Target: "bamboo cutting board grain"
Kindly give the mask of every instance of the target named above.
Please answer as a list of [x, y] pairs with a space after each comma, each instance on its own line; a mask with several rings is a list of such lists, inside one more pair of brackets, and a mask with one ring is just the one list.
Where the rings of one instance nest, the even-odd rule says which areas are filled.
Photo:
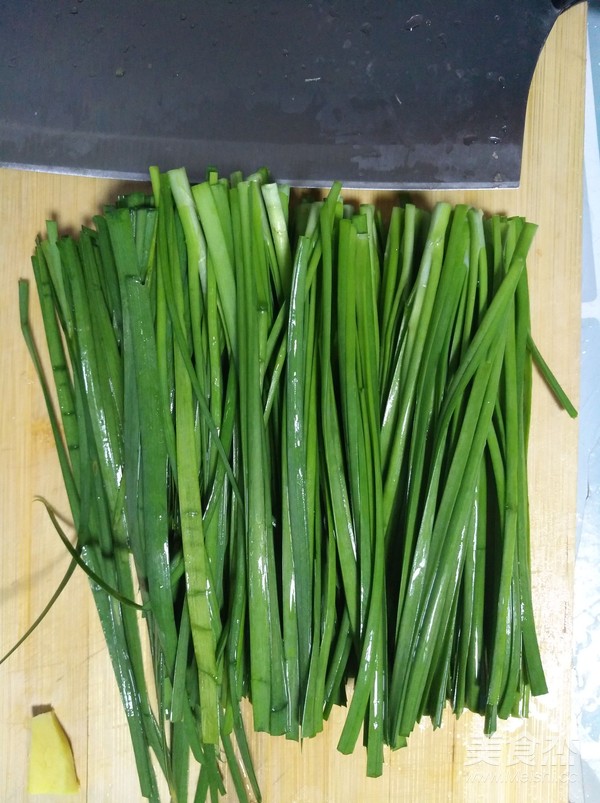
[[[574, 758], [569, 745], [572, 571], [574, 554], [577, 425], [559, 410], [536, 378], [530, 447], [533, 588], [539, 634], [550, 693], [532, 702], [530, 721], [502, 723], [493, 739], [483, 737], [481, 719], [465, 715], [457, 722], [449, 717], [437, 733], [424, 724], [411, 737], [408, 748], [387, 756], [382, 778], [365, 779], [365, 757], [360, 749], [350, 758], [334, 751], [343, 717], [334, 716], [325, 733], [302, 746], [279, 739], [253, 737], [252, 750], [266, 803], [466, 802], [489, 801], [564, 803]], [[42, 609], [70, 561], [34, 496], [45, 495], [62, 511], [68, 511], [42, 397], [19, 332], [16, 280], [32, 274], [29, 261], [35, 239], [48, 217], [56, 217], [62, 229], [77, 228], [124, 187], [112, 181], [3, 170], [0, 174], [0, 433], [0, 654], [10, 647]], [[579, 345], [585, 4], [568, 10], [559, 20], [546, 45], [535, 76], [529, 105], [521, 189], [504, 191], [421, 193], [416, 202], [429, 205], [438, 198], [472, 203], [486, 210], [525, 215], [540, 225], [529, 264], [534, 337], [571, 397], [577, 399]], [[28, 800], [26, 788], [30, 717], [36, 706], [53, 706], [72, 742], [82, 791], [72, 801], [132, 803], [140, 798], [128, 732], [86, 579], [78, 571], [42, 626], [0, 669], [0, 802], [21, 803]], [[42, 329], [38, 315], [33, 318], [42, 343]], [[390, 200], [381, 193], [376, 202]]]

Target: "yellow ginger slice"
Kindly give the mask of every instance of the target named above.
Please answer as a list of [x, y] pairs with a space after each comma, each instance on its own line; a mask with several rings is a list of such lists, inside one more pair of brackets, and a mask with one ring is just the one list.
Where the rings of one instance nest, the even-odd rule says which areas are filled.
[[29, 762], [28, 789], [29, 794], [73, 794], [79, 792], [79, 782], [77, 777], [71, 745], [67, 736], [53, 710], [33, 716], [31, 727], [31, 742]]

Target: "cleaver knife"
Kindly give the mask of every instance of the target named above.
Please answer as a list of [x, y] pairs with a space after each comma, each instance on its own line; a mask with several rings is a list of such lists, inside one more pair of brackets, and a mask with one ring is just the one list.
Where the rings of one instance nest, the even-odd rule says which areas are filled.
[[226, 174], [238, 168], [247, 174], [266, 164], [275, 179], [301, 187], [321, 187], [337, 179], [352, 188], [408, 189], [513, 187], [519, 184], [525, 115], [530, 82], [542, 47], [558, 15], [575, 2], [566, 0], [264, 0], [255, 3], [242, 0], [126, 0], [4, 0], [0, 12], [0, 166], [146, 180], [150, 164], [166, 169], [184, 165], [192, 181], [202, 179], [209, 164]]

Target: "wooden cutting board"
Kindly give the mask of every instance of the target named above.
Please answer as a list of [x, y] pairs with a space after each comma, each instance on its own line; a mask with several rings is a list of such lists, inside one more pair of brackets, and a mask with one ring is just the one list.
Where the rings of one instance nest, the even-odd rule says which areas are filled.
[[[570, 748], [571, 606], [576, 500], [577, 424], [560, 411], [541, 382], [535, 379], [530, 453], [533, 588], [541, 646], [550, 693], [532, 702], [530, 720], [503, 722], [494, 738], [484, 738], [479, 717], [448, 718], [435, 734], [426, 724], [413, 733], [408, 748], [387, 756], [382, 778], [366, 779], [363, 752], [347, 758], [334, 751], [343, 718], [334, 716], [325, 733], [302, 747], [279, 739], [253, 737], [252, 750], [265, 802], [316, 803], [479, 801], [565, 802], [574, 756]], [[33, 495], [47, 496], [61, 511], [67, 508], [42, 397], [19, 332], [17, 278], [31, 276], [30, 257], [34, 241], [48, 217], [56, 217], [62, 229], [76, 228], [125, 187], [111, 181], [5, 170], [0, 172], [0, 597], [0, 654], [10, 647], [42, 609], [70, 561]], [[428, 205], [439, 198], [475, 204], [487, 211], [523, 215], [540, 225], [529, 264], [534, 338], [573, 400], [577, 398], [579, 349], [583, 119], [585, 40], [585, 5], [579, 5], [561, 16], [545, 47], [534, 80], [529, 104], [521, 189], [418, 194], [416, 202]], [[4, 803], [25, 802], [30, 718], [35, 707], [52, 705], [71, 739], [82, 788], [72, 801], [129, 803], [140, 799], [128, 733], [87, 582], [79, 571], [40, 628], [0, 669], [0, 800]], [[389, 195], [378, 194], [376, 203], [389, 202]], [[40, 343], [43, 329], [35, 316]]]

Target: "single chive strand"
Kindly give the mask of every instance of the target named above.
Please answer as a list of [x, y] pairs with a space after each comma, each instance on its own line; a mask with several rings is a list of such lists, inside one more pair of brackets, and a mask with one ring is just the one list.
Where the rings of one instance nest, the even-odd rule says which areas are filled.
[[517, 550], [515, 549], [513, 560], [513, 575], [511, 579], [511, 588], [509, 605], [507, 609], [507, 616], [506, 629], [510, 634], [507, 645], [507, 657], [505, 661], [505, 671], [503, 679], [503, 686], [497, 710], [498, 718], [506, 720], [510, 717], [516, 700], [518, 696], [521, 674], [521, 666], [522, 640], [520, 606], [521, 602], [519, 589], [520, 583]]
[[[281, 508], [281, 523], [282, 533], [281, 556], [282, 588], [282, 610], [285, 666], [288, 695], [288, 715], [286, 729], [287, 738], [297, 740], [300, 733], [301, 701], [299, 655], [298, 628], [295, 583], [294, 585], [293, 550], [289, 503], [290, 496], [287, 471], [282, 471]], [[281, 433], [282, 461], [286, 461], [287, 447], [287, 434], [285, 426]]]
[[325, 690], [327, 674], [336, 625], [336, 614], [335, 597], [337, 581], [335, 543], [331, 521], [331, 513], [328, 513], [327, 543], [325, 555], [323, 604], [323, 622], [321, 630], [321, 640], [319, 650], [319, 660], [316, 668], [315, 689], [313, 703], [315, 710], [314, 714], [318, 731], [322, 730], [326, 703], [326, 694]]
[[67, 300], [67, 296], [64, 281], [63, 271], [58, 244], [59, 237], [57, 222], [49, 219], [46, 223], [46, 239], [41, 242], [41, 249], [46, 262], [54, 291], [56, 295], [56, 311], [62, 326], [68, 337], [72, 334], [72, 312]]
[[241, 381], [242, 399], [241, 415], [242, 425], [242, 454], [244, 459], [248, 594], [249, 608], [251, 694], [255, 730], [271, 732], [271, 711], [278, 709], [280, 692], [274, 653], [279, 651], [280, 632], [278, 611], [272, 607], [276, 601], [273, 592], [274, 577], [270, 567], [271, 550], [269, 545], [272, 527], [270, 489], [267, 468], [267, 446], [264, 425], [258, 354], [258, 317], [257, 290], [252, 269], [252, 226], [248, 182], [240, 182], [237, 187], [234, 205], [239, 219], [233, 226], [239, 230], [242, 249], [236, 264], [240, 272], [238, 301], [241, 307], [237, 317], [240, 324], [239, 365], [243, 373]]
[[324, 457], [325, 479], [324, 483], [330, 507], [348, 614], [354, 634], [358, 637], [359, 615], [358, 606], [357, 547], [345, 469], [342, 443], [332, 371], [331, 341], [333, 308], [332, 303], [333, 277], [333, 251], [332, 232], [334, 219], [329, 210], [329, 205], [324, 205], [320, 216], [323, 251], [322, 268], [320, 278], [321, 315], [320, 348], [322, 365], [321, 374], [321, 428], [323, 433], [322, 446]]
[[544, 380], [551, 390], [560, 406], [568, 413], [571, 418], [576, 418], [578, 414], [576, 409], [543, 357], [536, 344], [530, 336], [528, 339], [527, 345], [532, 355], [535, 364], [542, 376]]
[[192, 193], [198, 216], [206, 238], [208, 249], [211, 254], [216, 273], [216, 277], [219, 296], [220, 307], [222, 311], [225, 333], [228, 345], [232, 352], [234, 361], [237, 360], [238, 343], [236, 321], [236, 298], [237, 292], [235, 278], [235, 270], [225, 236], [219, 220], [219, 214], [210, 185], [206, 182], [193, 186]]
[[66, 587], [71, 577], [77, 568], [78, 562], [74, 559], [72, 559], [65, 573], [45, 606], [33, 622], [11, 647], [0, 657], [0, 666], [9, 659], [22, 645], [44, 620]]
[[346, 705], [345, 680], [349, 676], [348, 661], [353, 644], [353, 640], [347, 609], [344, 608], [340, 617], [331, 658], [326, 677], [325, 692], [325, 702], [323, 714], [325, 721], [328, 719], [335, 704]]
[[176, 430], [180, 517], [188, 590], [188, 601], [194, 646], [199, 672], [202, 736], [206, 744], [216, 744], [219, 739], [218, 677], [215, 652], [216, 646], [214, 616], [210, 598], [214, 592], [209, 584], [207, 558], [205, 549], [200, 496], [197, 480], [198, 473], [196, 463], [189, 447], [193, 439], [193, 408], [191, 387], [181, 360], [176, 353], [175, 365], [176, 381]]
[[[245, 647], [245, 630], [247, 611], [247, 573], [246, 542], [244, 528], [243, 512], [235, 495], [232, 500], [230, 531], [230, 536], [228, 545], [229, 557], [230, 586], [229, 619], [230, 624], [226, 650], [226, 658], [230, 679], [229, 687], [233, 702], [237, 706], [244, 693], [246, 652]], [[239, 470], [240, 456], [240, 438], [239, 427], [235, 427], [232, 440], [233, 469]]]
[[100, 588], [123, 605], [129, 606], [138, 611], [147, 611], [151, 608], [148, 604], [140, 605], [132, 599], [127, 598], [116, 589], [112, 587], [92, 569], [88, 566], [81, 556], [83, 545], [79, 544], [77, 548], [73, 547], [66, 534], [61, 526], [56, 512], [49, 502], [42, 497], [35, 497], [35, 500], [41, 502], [44, 506], [51, 522], [60, 539], [67, 550], [78, 567], [82, 569], [88, 577], [91, 582]]
[[282, 202], [280, 186], [274, 183], [263, 184], [261, 189], [264, 200], [276, 257], [280, 286], [280, 291], [282, 299], [288, 297], [291, 286], [292, 270], [292, 254], [285, 211]]
[[387, 389], [390, 375], [393, 349], [393, 344], [397, 335], [398, 317], [398, 311], [403, 290], [399, 273], [401, 258], [402, 230], [408, 213], [399, 206], [395, 206], [392, 211], [389, 225], [384, 254], [379, 315], [381, 324], [381, 335], [382, 349], [380, 382], [383, 389]]
[[351, 752], [358, 736], [358, 730], [370, 703], [373, 717], [370, 735], [373, 740], [368, 760], [368, 771], [373, 774], [379, 774], [382, 758], [383, 742], [384, 690], [385, 618], [385, 552], [383, 522], [383, 490], [381, 480], [381, 460], [379, 444], [378, 349], [372, 333], [378, 328], [374, 316], [372, 274], [368, 266], [368, 240], [360, 233], [357, 237], [355, 289], [357, 307], [358, 335], [363, 366], [362, 371], [365, 390], [364, 437], [369, 444], [367, 474], [373, 478], [370, 492], [371, 521], [368, 531], [363, 533], [360, 542], [366, 552], [365, 540], [372, 529], [372, 542], [369, 546], [369, 576], [364, 571], [361, 576], [361, 592], [366, 599], [365, 629], [362, 636], [361, 669], [356, 679], [354, 693], [338, 745], [340, 752]]
[[[358, 320], [366, 388], [367, 420], [372, 442], [373, 510], [373, 575], [371, 587], [371, 607], [377, 599], [376, 609], [379, 627], [368, 723], [367, 750], [367, 774], [371, 777], [377, 777], [382, 774], [387, 700], [387, 672], [385, 560], [385, 536], [383, 516], [383, 492], [381, 458], [379, 447], [380, 422], [379, 413], [381, 405], [379, 387], [380, 342], [377, 334], [379, 329], [375, 299], [377, 294], [378, 268], [372, 263], [376, 257], [371, 246], [368, 262], [364, 253], [362, 267], [359, 271], [359, 295]], [[370, 237], [372, 242], [376, 236], [371, 222]]]
[[[470, 710], [476, 713], [481, 713], [483, 709], [482, 694], [485, 680], [484, 675], [484, 627], [485, 605], [485, 571], [488, 547], [487, 543], [488, 535], [487, 531], [488, 511], [488, 481], [486, 464], [482, 462], [479, 484], [477, 490], [477, 501], [476, 528], [474, 540], [473, 614], [471, 624], [465, 675], [465, 706]], [[462, 710], [457, 700], [457, 711]]]
[[451, 692], [449, 696], [455, 716], [460, 717], [468, 703], [473, 698], [479, 662], [475, 662], [475, 677], [469, 674], [469, 658], [473, 653], [477, 654], [476, 646], [480, 640], [479, 629], [481, 621], [481, 615], [477, 607], [480, 603], [478, 583], [481, 579], [481, 563], [479, 559], [482, 547], [480, 540], [483, 528], [482, 521], [483, 508], [481, 502], [482, 498], [485, 493], [485, 464], [482, 460], [479, 478], [475, 491], [466, 547], [464, 568], [461, 586], [461, 597], [459, 629], [454, 659], [455, 663], [454, 667]]
[[295, 596], [297, 610], [299, 671], [300, 693], [304, 694], [308, 680], [308, 672], [312, 640], [312, 581], [310, 563], [308, 504], [304, 402], [305, 389], [303, 380], [306, 348], [304, 326], [305, 286], [309, 255], [309, 241], [303, 237], [299, 242], [296, 252], [291, 293], [287, 342], [286, 401], [287, 478], [288, 482], [290, 526], [291, 531]]
[[173, 482], [177, 484], [175, 433], [172, 412], [172, 402], [174, 395], [173, 360], [173, 335], [168, 313], [167, 303], [165, 295], [164, 279], [161, 271], [157, 271], [156, 282], [155, 330], [157, 355], [157, 364], [160, 399], [160, 412], [169, 460], [169, 470], [173, 476]]
[[353, 632], [358, 638], [360, 615], [359, 609], [358, 550], [349, 492], [345, 476], [345, 469], [342, 440], [331, 374], [329, 369], [328, 393], [323, 405], [323, 446], [325, 455], [327, 492], [330, 498], [338, 556], [344, 589], [345, 603]]
[[38, 246], [36, 254], [32, 259], [32, 263], [43, 320], [46, 339], [55, 386], [66, 446], [75, 477], [79, 475], [79, 441], [72, 380], [70, 374], [53, 300], [50, 276], [43, 253]]
[[[223, 398], [222, 353], [218, 310], [216, 276], [210, 255], [208, 259], [207, 284], [207, 326], [210, 399], [209, 400], [209, 407], [215, 427], [220, 431], [222, 425], [223, 405]], [[208, 469], [208, 485], [214, 476], [216, 470], [218, 455], [215, 445], [211, 441], [208, 458], [206, 461]]]
[[357, 372], [355, 304], [354, 275], [355, 270], [356, 230], [349, 219], [343, 219], [339, 225], [339, 238], [337, 280], [338, 362], [341, 416], [345, 462], [347, 466], [349, 498], [355, 537], [358, 584], [358, 632], [362, 633], [366, 616], [366, 605], [364, 578], [370, 583], [369, 552], [369, 537], [363, 538], [362, 533], [368, 512], [365, 505], [361, 505], [361, 487], [365, 480], [361, 468], [364, 464], [364, 437], [361, 431], [362, 427]]
[[[227, 383], [223, 411], [223, 416], [220, 434], [220, 440], [227, 454], [231, 453], [238, 410], [238, 376], [236, 370], [230, 370], [227, 375]], [[205, 526], [209, 526], [225, 490], [224, 485], [227, 480], [227, 471], [221, 460], [216, 467], [204, 513]]]
[[312, 642], [304, 706], [302, 728], [303, 736], [315, 735], [322, 727], [322, 700], [318, 700], [319, 669], [322, 661], [321, 646], [321, 631], [325, 614], [323, 606], [323, 563], [326, 559], [321, 511], [321, 501], [319, 483], [319, 468], [317, 402], [318, 382], [317, 376], [318, 366], [315, 328], [317, 297], [314, 284], [308, 293], [306, 315], [306, 354], [304, 408], [306, 447], [306, 473], [309, 544], [309, 563], [312, 573]]

